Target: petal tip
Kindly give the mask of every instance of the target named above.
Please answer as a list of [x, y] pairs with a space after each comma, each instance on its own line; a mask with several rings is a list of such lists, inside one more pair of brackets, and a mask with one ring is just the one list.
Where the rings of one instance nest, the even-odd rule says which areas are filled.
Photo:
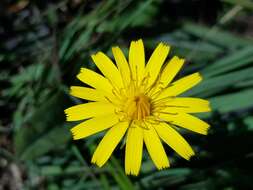
[[157, 167], [158, 170], [161, 170], [169, 168], [170, 166], [169, 162], [165, 163], [163, 163], [163, 165]]
[[189, 151], [185, 157], [186, 160], [189, 161], [190, 161], [190, 160], [194, 155], [195, 157], [195, 154], [193, 150], [192, 150], [190, 151]]
[[84, 68], [82, 68], [81, 67], [80, 72], [79, 74], [84, 72], [88, 69]]
[[202, 134], [204, 135], [208, 135], [208, 130], [209, 132], [210, 125], [208, 125], [205, 131], [204, 130]]
[[203, 75], [202, 77], [201, 73], [197, 72], [196, 74], [199, 78], [199, 82], [200, 81], [203, 79]]
[[100, 169], [103, 165], [103, 163], [100, 163], [93, 155], [91, 162], [93, 164], [99, 167]]
[[113, 52], [117, 51], [119, 48], [119, 46], [113, 46], [112, 49]]
[[75, 140], [79, 140], [80, 139], [76, 134], [75, 136], [72, 132], [72, 139]]

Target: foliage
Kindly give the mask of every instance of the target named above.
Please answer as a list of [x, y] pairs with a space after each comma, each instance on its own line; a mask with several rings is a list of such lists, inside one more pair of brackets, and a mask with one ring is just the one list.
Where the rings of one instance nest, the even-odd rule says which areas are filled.
[[[175, 189], [186, 190], [199, 189], [203, 190], [222, 189], [249, 189], [253, 188], [251, 181], [253, 175], [249, 168], [253, 162], [252, 152], [253, 124], [253, 103], [251, 99], [253, 95], [253, 38], [238, 34], [237, 30], [233, 29], [237, 22], [236, 17], [247, 17], [252, 9], [252, 4], [249, 0], [237, 1], [227, 0], [222, 2], [223, 9], [219, 11], [220, 15], [213, 26], [196, 21], [190, 16], [177, 18], [177, 12], [173, 12], [174, 16], [170, 18], [163, 6], [182, 6], [185, 2], [179, 1], [178, 5], [161, 0], [135, 1], [131, 0], [121, 1], [112, 0], [102, 1], [64, 1], [44, 3], [25, 1], [19, 1], [7, 8], [3, 19], [11, 18], [13, 23], [4, 23], [0, 29], [0, 33], [11, 27], [7, 37], [3, 39], [0, 45], [1, 50], [0, 54], [1, 70], [0, 81], [2, 85], [0, 105], [3, 111], [1, 118], [0, 135], [0, 168], [4, 167], [3, 174], [9, 170], [11, 163], [18, 166], [23, 189], [47, 189], [51, 190], [80, 189]], [[95, 68], [88, 56], [99, 49], [111, 54], [110, 47], [115, 44], [120, 44], [126, 54], [130, 40], [143, 38], [149, 53], [160, 40], [173, 46], [173, 52], [186, 59], [188, 63], [179, 75], [184, 75], [198, 70], [204, 75], [204, 81], [198, 86], [185, 95], [209, 98], [214, 112], [210, 114], [201, 114], [212, 126], [208, 136], [201, 136], [184, 131], [184, 136], [193, 146], [197, 154], [190, 162], [184, 161], [167, 147], [166, 149], [172, 164], [172, 168], [162, 171], [157, 171], [145, 152], [140, 177], [129, 177], [124, 174], [124, 156], [122, 147], [118, 147], [109, 163], [104, 168], [98, 168], [90, 164], [90, 159], [95, 147], [101, 138], [101, 134], [81, 141], [72, 141], [69, 129], [73, 124], [65, 122], [63, 110], [70, 105], [80, 101], [68, 95], [68, 87], [72, 84], [79, 84], [75, 77], [81, 67]], [[236, 15], [228, 13], [234, 13], [236, 5], [241, 7]], [[224, 16], [230, 15], [226, 22], [219, 22]], [[0, 174], [0, 186], [5, 187]]]

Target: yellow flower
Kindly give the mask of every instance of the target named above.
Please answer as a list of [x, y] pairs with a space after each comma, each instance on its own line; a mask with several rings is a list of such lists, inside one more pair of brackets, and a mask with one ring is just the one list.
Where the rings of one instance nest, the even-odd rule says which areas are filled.
[[73, 96], [91, 101], [91, 102], [78, 105], [66, 109], [67, 121], [71, 121], [86, 120], [71, 129], [75, 140], [83, 138], [104, 130], [109, 129], [99, 144], [93, 155], [91, 162], [96, 164], [100, 167], [104, 165], [109, 158], [116, 147], [125, 135], [126, 140], [125, 157], [125, 170], [126, 174], [138, 175], [140, 169], [142, 157], [143, 143], [144, 142], [148, 152], [158, 170], [169, 167], [169, 161], [161, 142], [162, 140], [178, 153], [182, 157], [188, 160], [194, 153], [191, 147], [177, 131], [178, 126], [201, 134], [207, 134], [209, 125], [203, 121], [191, 115], [191, 113], [206, 112], [210, 111], [209, 102], [203, 99], [188, 97], [175, 97], [199, 83], [202, 79], [199, 73], [195, 73], [182, 78], [173, 82], [172, 81], [175, 76], [184, 64], [184, 59], [181, 59], [176, 56], [164, 64], [170, 49], [170, 47], [162, 43], [157, 46], [146, 65], [145, 60], [144, 46], [142, 40], [131, 42], [129, 53], [129, 64], [119, 46], [112, 49], [116, 65], [106, 55], [101, 52], [92, 55], [92, 59], [104, 76], [85, 68], [81, 68], [81, 72], [77, 76], [78, 79], [91, 87], [86, 87], [72, 86], [70, 92]]

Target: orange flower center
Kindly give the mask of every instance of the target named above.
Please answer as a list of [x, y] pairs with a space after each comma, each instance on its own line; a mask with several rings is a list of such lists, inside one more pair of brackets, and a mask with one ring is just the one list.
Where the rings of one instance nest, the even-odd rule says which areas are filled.
[[128, 117], [133, 120], [143, 120], [143, 119], [151, 114], [151, 106], [149, 98], [143, 94], [138, 94], [140, 95], [135, 96], [132, 98], [128, 99], [127, 103], [126, 101], [126, 106], [125, 106]]

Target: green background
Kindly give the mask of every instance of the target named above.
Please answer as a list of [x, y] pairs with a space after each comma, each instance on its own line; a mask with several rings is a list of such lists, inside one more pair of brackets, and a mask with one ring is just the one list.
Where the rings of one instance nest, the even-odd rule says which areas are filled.
[[[191, 0], [153, 0], [141, 1], [127, 0], [123, 1], [111, 0], [101, 1], [71, 0], [31, 1], [33, 0], [11, 1], [3, 0], [0, 4], [0, 60], [1, 64], [0, 79], [1, 88], [0, 93], [0, 189], [72, 190], [101, 189], [121, 189], [125, 190], [138, 189], [215, 190], [253, 189], [253, 166], [253, 60], [253, 0]], [[100, 168], [90, 164], [91, 155], [104, 133], [100, 133], [84, 140], [72, 141], [69, 129], [75, 124], [65, 122], [64, 109], [81, 101], [68, 95], [69, 86], [82, 84], [75, 77], [81, 67], [86, 67], [97, 71], [89, 55], [100, 50], [111, 56], [111, 46], [119, 45], [127, 55], [130, 42], [140, 38], [144, 40], [147, 59], [160, 41], [165, 42], [173, 46], [169, 56], [177, 55], [186, 58], [187, 64], [177, 77], [197, 71], [201, 72], [204, 78], [203, 82], [184, 95], [209, 99], [213, 109], [212, 113], [198, 115], [212, 125], [207, 136], [182, 131], [183, 135], [194, 148], [196, 155], [189, 162], [182, 159], [166, 145], [166, 150], [171, 162], [171, 169], [157, 171], [146, 152], [144, 152], [140, 175], [136, 177], [126, 176], [124, 172], [124, 148], [119, 144], [110, 160], [104, 167]]]

